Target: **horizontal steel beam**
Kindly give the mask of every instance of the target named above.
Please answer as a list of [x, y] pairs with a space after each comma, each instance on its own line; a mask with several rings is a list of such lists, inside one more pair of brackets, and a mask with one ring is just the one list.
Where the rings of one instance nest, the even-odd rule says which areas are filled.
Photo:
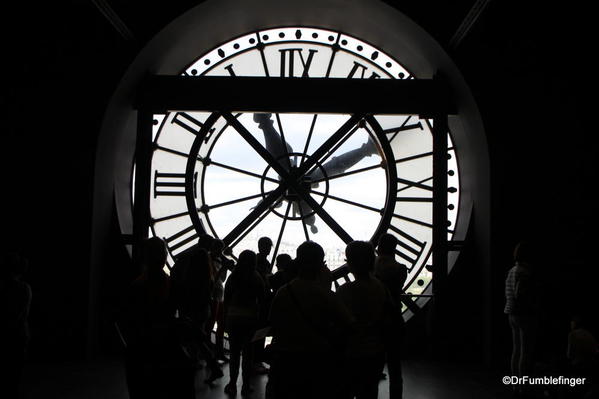
[[202, 77], [153, 75], [146, 78], [138, 89], [136, 107], [157, 113], [162, 113], [172, 110], [197, 111], [258, 112], [262, 111], [277, 112], [341, 113], [351, 113], [362, 112], [374, 114], [416, 114], [425, 117], [435, 114], [454, 114], [455, 110], [450, 103], [449, 92], [440, 80], [432, 79], [405, 80], [383, 79], [274, 78], [256, 77]]

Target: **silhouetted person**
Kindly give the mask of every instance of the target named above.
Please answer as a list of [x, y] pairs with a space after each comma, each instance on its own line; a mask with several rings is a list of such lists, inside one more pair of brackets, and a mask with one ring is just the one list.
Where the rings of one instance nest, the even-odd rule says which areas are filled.
[[299, 273], [297, 278], [277, 291], [272, 304], [270, 316], [273, 338], [274, 351], [269, 378], [272, 378], [272, 390], [275, 398], [329, 398], [338, 387], [339, 353], [338, 343], [342, 342], [351, 327], [352, 321], [351, 315], [337, 297], [318, 282], [317, 277], [319, 271], [324, 265], [324, 252], [321, 246], [314, 242], [308, 241], [298, 246], [296, 259]]
[[[272, 274], [272, 265], [268, 260], [268, 256], [270, 253], [273, 245], [272, 240], [268, 237], [261, 237], [258, 241], [258, 248], [256, 269], [263, 280], [266, 288], [266, 297], [262, 304], [259, 315], [258, 328], [263, 328], [267, 326], [268, 322], [268, 314], [272, 300], [272, 291], [269, 285], [269, 279]], [[264, 355], [265, 339], [259, 339], [254, 344], [254, 372], [258, 374], [264, 374], [269, 371], [262, 362], [264, 361]]]
[[375, 262], [374, 274], [386, 287], [393, 301], [393, 306], [387, 309], [389, 321], [388, 330], [385, 338], [386, 358], [389, 376], [388, 382], [389, 386], [390, 399], [398, 399], [402, 398], [403, 392], [403, 381], [401, 363], [401, 353], [404, 330], [403, 319], [401, 316], [401, 297], [407, 276], [407, 267], [395, 260], [395, 252], [398, 241], [394, 235], [386, 233], [380, 237], [377, 249], [378, 255]]
[[268, 260], [268, 256], [270, 253], [273, 245], [272, 240], [268, 237], [261, 237], [258, 241], [258, 247], [257, 262], [256, 269], [264, 279], [270, 274], [272, 273], [272, 265]]
[[211, 259], [207, 250], [198, 245], [184, 253], [177, 261], [177, 273], [185, 273], [176, 275], [177, 282], [173, 288], [174, 305], [178, 313], [179, 319], [186, 321], [190, 326], [192, 335], [189, 342], [189, 349], [197, 361], [201, 355], [209, 365], [210, 375], [205, 382], [211, 383], [216, 379], [222, 377], [223, 373], [219, 366], [208, 335], [205, 333], [211, 314], [211, 299], [214, 282], [214, 273]]
[[355, 278], [353, 282], [347, 283], [338, 288], [336, 294], [346, 306], [355, 320], [354, 331], [349, 335], [346, 354], [345, 375], [346, 381], [344, 385], [347, 390], [347, 398], [368, 399], [377, 399], [379, 379], [385, 363], [385, 349], [383, 337], [383, 329], [385, 306], [386, 302], [390, 300], [388, 291], [382, 282], [372, 276], [375, 260], [374, 248], [371, 243], [362, 241], [353, 241], [346, 248], [346, 256], [348, 268]]
[[21, 280], [28, 267], [27, 260], [16, 253], [8, 253], [3, 260], [0, 281], [0, 320], [2, 324], [0, 338], [1, 352], [2, 375], [0, 389], [8, 398], [16, 398], [20, 397], [21, 382], [25, 360], [26, 351], [30, 337], [28, 318], [32, 296], [32, 292], [29, 284]]
[[505, 283], [505, 290], [506, 304], [503, 312], [508, 315], [509, 322], [512, 332], [513, 349], [511, 359], [511, 374], [517, 376], [530, 375], [536, 339], [537, 321], [537, 287], [529, 252], [528, 243], [522, 242], [515, 247], [514, 254], [514, 265], [509, 271]]
[[237, 263], [225, 286], [224, 302], [225, 328], [229, 336], [230, 350], [230, 381], [225, 387], [225, 392], [234, 396], [237, 390], [236, 386], [240, 367], [240, 357], [243, 352], [242, 377], [242, 395], [249, 394], [252, 390], [250, 382], [253, 359], [253, 348], [251, 340], [257, 329], [260, 308], [265, 297], [265, 287], [262, 279], [256, 270], [256, 254], [248, 249], [240, 253]]
[[276, 259], [277, 272], [270, 276], [269, 276], [268, 282], [274, 294], [284, 285], [290, 282], [293, 278], [297, 277], [297, 271], [294, 265], [292, 257], [288, 254], [279, 254]]
[[166, 260], [166, 246], [161, 239], [154, 237], [142, 242], [142, 258], [143, 272], [131, 285], [127, 299], [127, 313], [123, 325], [127, 347], [127, 382], [131, 398], [166, 398], [174, 394], [183, 397], [193, 397], [193, 373], [182, 353], [173, 326], [172, 311], [169, 305], [170, 281], [163, 270]]
[[214, 281], [214, 285], [212, 293], [212, 309], [210, 322], [208, 324], [206, 333], [210, 336], [216, 322], [217, 326], [215, 334], [215, 340], [216, 354], [217, 358], [225, 361], [229, 360], [225, 357], [223, 344], [224, 338], [224, 314], [223, 310], [224, 292], [224, 285], [227, 275], [227, 271], [230, 266], [229, 264], [230, 260], [224, 257], [222, 253], [224, 248], [224, 244], [222, 240], [215, 239], [212, 243], [212, 247], [210, 253], [215, 274]]

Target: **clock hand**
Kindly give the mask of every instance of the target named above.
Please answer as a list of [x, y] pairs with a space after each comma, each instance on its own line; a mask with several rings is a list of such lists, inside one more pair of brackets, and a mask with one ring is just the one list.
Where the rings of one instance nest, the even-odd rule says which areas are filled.
[[270, 119], [272, 114], [268, 113], [254, 113], [253, 120], [258, 123], [258, 127], [262, 130], [264, 137], [267, 151], [276, 159], [278, 159], [280, 164], [288, 170], [292, 167], [291, 162], [285, 155], [293, 153], [293, 149], [288, 143], [284, 142], [280, 134], [276, 130], [273, 125], [273, 121]]
[[[327, 176], [331, 176], [342, 173], [356, 164], [364, 158], [371, 156], [377, 153], [377, 149], [370, 136], [368, 141], [357, 148], [335, 157], [323, 165], [322, 169], [317, 167], [309, 176], [311, 181], [324, 179], [324, 172]], [[315, 225], [315, 216], [311, 208], [302, 200], [298, 203], [294, 203], [294, 213], [299, 210], [302, 215], [311, 214], [304, 219], [306, 224], [310, 226], [313, 233], [317, 233], [318, 229]], [[319, 183], [312, 183], [313, 188], [319, 187]]]
[[[273, 125], [273, 121], [270, 119], [272, 114], [268, 113], [254, 113], [253, 120], [258, 123], [258, 127], [262, 130], [264, 136], [267, 152], [268, 150], [275, 159], [279, 159], [279, 163], [288, 170], [296, 166], [296, 160], [291, 161], [287, 155], [293, 153], [293, 149], [288, 143], [284, 142], [281, 136], [276, 130]], [[319, 231], [315, 225], [315, 217], [311, 208], [303, 201], [292, 201], [293, 214], [310, 215], [303, 218], [303, 222], [310, 227], [313, 234]]]
[[369, 157], [377, 153], [377, 148], [370, 136], [368, 141], [357, 148], [346, 152], [338, 156], [333, 157], [320, 168], [315, 168], [313, 172], [310, 175], [311, 180], [319, 180], [325, 178], [322, 168], [327, 176], [331, 176], [342, 173], [350, 168], [366, 157]]
[[[283, 142], [282, 138], [276, 130], [273, 125], [274, 122], [270, 119], [272, 114], [268, 113], [254, 113], [253, 118], [254, 122], [258, 123], [258, 127], [262, 130], [265, 140], [266, 150], [276, 159], [278, 159], [279, 164], [287, 170], [291, 169], [291, 161], [285, 155], [293, 152], [292, 147], [287, 143]], [[283, 204], [279, 201], [273, 208], [278, 208]], [[253, 209], [260, 204], [262, 200], [260, 200], [255, 206], [249, 209]]]

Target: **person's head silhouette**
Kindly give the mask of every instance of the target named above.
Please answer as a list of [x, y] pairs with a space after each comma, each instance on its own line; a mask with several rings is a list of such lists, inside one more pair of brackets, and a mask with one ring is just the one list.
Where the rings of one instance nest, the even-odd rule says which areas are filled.
[[148, 274], [153, 275], [160, 274], [162, 271], [165, 265], [167, 257], [167, 251], [166, 246], [163, 240], [157, 237], [153, 237], [146, 240], [143, 245], [143, 260]]
[[353, 241], [346, 246], [346, 258], [349, 269], [357, 279], [368, 277], [370, 273], [374, 268], [375, 256], [373, 245], [369, 242], [363, 241]]
[[279, 254], [276, 258], [276, 263], [277, 269], [281, 270], [285, 270], [288, 269], [292, 261], [292, 257], [288, 254], [282, 253], [284, 254]]
[[256, 253], [250, 250], [244, 250], [239, 255], [237, 263], [235, 267], [234, 272], [244, 274], [249, 274], [256, 270], [256, 266], [257, 260]]
[[398, 240], [393, 234], [385, 233], [379, 238], [378, 242], [378, 246], [377, 248], [379, 255], [394, 255], [395, 249], [397, 245]]
[[269, 254], [273, 245], [272, 240], [268, 237], [261, 237], [258, 241], [258, 250], [260, 254], [265, 256]]
[[297, 248], [296, 257], [297, 265], [299, 269], [298, 272], [300, 277], [308, 279], [312, 279], [316, 278], [318, 270], [324, 266], [324, 250], [318, 243], [311, 241], [306, 241]]
[[519, 264], [523, 266], [529, 266], [531, 261], [530, 247], [529, 243], [525, 241], [520, 241], [516, 246], [513, 253], [514, 261]]

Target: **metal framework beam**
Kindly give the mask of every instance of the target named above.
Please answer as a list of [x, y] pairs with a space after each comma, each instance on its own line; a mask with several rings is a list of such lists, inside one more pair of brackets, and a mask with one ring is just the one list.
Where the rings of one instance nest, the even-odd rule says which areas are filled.
[[402, 80], [388, 79], [335, 79], [301, 78], [162, 76], [157, 75], [147, 77], [138, 94], [136, 107], [157, 113], [163, 113], [169, 110], [204, 110], [228, 112], [233, 111], [257, 112], [267, 110], [271, 112], [343, 113], [402, 114], [454, 114], [455, 110], [451, 105], [447, 90], [435, 79]]

